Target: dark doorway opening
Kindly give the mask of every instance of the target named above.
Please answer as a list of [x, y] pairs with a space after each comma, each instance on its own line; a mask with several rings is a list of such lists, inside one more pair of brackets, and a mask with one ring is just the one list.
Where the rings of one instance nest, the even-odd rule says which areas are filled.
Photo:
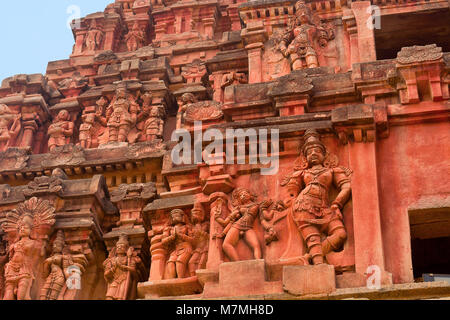
[[450, 52], [450, 12], [448, 9], [431, 10], [426, 12], [407, 13], [386, 15], [381, 17], [380, 25], [381, 29], [375, 29], [375, 41], [377, 57], [378, 60], [389, 59], [395, 59], [401, 48], [410, 46], [435, 44], [439, 47], [442, 47], [443, 52]]
[[414, 278], [418, 281], [423, 281], [423, 274], [431, 274], [450, 275], [450, 209], [447, 203], [442, 203], [442, 206], [417, 208], [409, 211], [409, 215], [411, 236], [411, 252]]
[[411, 245], [414, 279], [421, 279], [423, 274], [450, 274], [450, 237], [442, 237], [444, 238], [424, 239], [412, 239], [412, 247]]

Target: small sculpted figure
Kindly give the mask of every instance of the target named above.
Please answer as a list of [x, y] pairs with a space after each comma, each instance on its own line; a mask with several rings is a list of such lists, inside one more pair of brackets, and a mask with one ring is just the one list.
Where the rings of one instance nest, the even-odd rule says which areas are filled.
[[18, 135], [20, 131], [21, 127], [21, 116], [13, 113], [8, 106], [4, 104], [0, 104], [0, 152], [6, 150], [10, 146], [13, 141]]
[[127, 300], [131, 286], [137, 276], [137, 270], [136, 266], [140, 261], [139, 257], [133, 257], [133, 247], [130, 246], [126, 235], [121, 235], [115, 246], [111, 251], [109, 256], [105, 261], [103, 265], [105, 271], [104, 275], [107, 282], [107, 287], [106, 300]]
[[31, 238], [31, 234], [34, 229], [46, 226], [51, 227], [55, 222], [54, 208], [49, 205], [48, 201], [43, 201], [37, 198], [31, 198], [18, 206], [14, 211], [7, 214], [7, 221], [3, 226], [3, 230], [10, 235], [17, 235], [17, 240], [9, 245], [9, 255], [10, 259], [5, 268], [5, 289], [4, 300], [31, 300], [31, 290], [35, 277], [34, 271], [36, 259], [44, 255], [45, 242], [41, 240]]
[[209, 242], [209, 222], [205, 220], [206, 215], [203, 207], [201, 203], [196, 202], [191, 212], [191, 219], [192, 223], [191, 234], [194, 240], [194, 250], [191, 258], [189, 261], [189, 271], [191, 276], [195, 276], [195, 271], [199, 269], [204, 269], [206, 266], [208, 250]]
[[80, 144], [82, 148], [87, 149], [91, 148], [92, 144], [92, 137], [94, 128], [95, 120], [96, 115], [93, 113], [89, 113], [91, 114], [86, 114], [82, 116], [82, 120], [83, 120], [82, 124], [80, 125], [79, 136]]
[[274, 224], [284, 217], [278, 217], [277, 215], [282, 212], [286, 210], [286, 206], [283, 201], [279, 201], [275, 203], [271, 200], [265, 201], [261, 204], [260, 209], [260, 216], [261, 224], [264, 230], [264, 238], [267, 246], [274, 241], [278, 241], [278, 235], [274, 228]]
[[51, 256], [45, 260], [44, 265], [44, 277], [46, 277], [45, 282], [41, 291], [40, 300], [57, 300], [66, 282], [67, 275], [65, 270], [71, 265], [73, 264], [73, 260], [70, 254], [64, 254], [63, 252], [65, 244], [64, 236], [64, 232], [62, 230], [58, 230], [56, 238], [53, 244], [53, 251]]
[[86, 47], [88, 51], [94, 51], [99, 49], [103, 39], [103, 31], [98, 28], [95, 20], [94, 20], [91, 25], [89, 30], [87, 33], [85, 40]]
[[149, 116], [144, 125], [145, 139], [147, 141], [153, 141], [157, 139], [161, 139], [163, 135], [164, 126], [164, 122], [161, 118], [160, 113], [160, 111], [158, 107], [155, 107], [151, 108]]
[[70, 113], [66, 110], [61, 110], [56, 117], [51, 125], [49, 126], [48, 131], [49, 138], [48, 143], [49, 151], [53, 151], [56, 147], [60, 147], [70, 143], [70, 141], [74, 131], [74, 125], [70, 118]]
[[128, 135], [133, 126], [136, 124], [137, 118], [137, 114], [139, 110], [139, 106], [132, 95], [127, 93], [127, 89], [123, 87], [119, 87], [116, 91], [116, 95], [108, 107], [106, 113], [107, 125], [109, 129], [109, 138], [108, 142], [127, 142]]
[[[337, 158], [333, 159], [322, 142], [317, 132], [313, 130], [307, 130], [304, 137], [305, 142], [302, 149], [301, 165], [282, 182], [282, 186], [287, 186], [293, 203], [293, 218], [299, 231], [306, 243], [308, 251], [308, 258], [311, 258], [314, 265], [323, 264], [325, 255], [333, 251], [339, 250], [345, 242], [347, 236], [341, 211], [351, 196], [351, 170], [344, 167], [337, 166]], [[330, 206], [329, 201], [330, 190], [333, 185], [340, 191]], [[325, 240], [321, 242], [321, 233], [327, 236]]]
[[223, 90], [227, 87], [232, 85], [245, 84], [248, 82], [246, 75], [244, 73], [240, 73], [233, 71], [232, 72], [225, 74], [222, 79], [222, 82], [221, 86]]
[[236, 247], [241, 239], [253, 250], [254, 259], [262, 259], [262, 254], [261, 247], [256, 233], [253, 227], [255, 220], [258, 216], [259, 212], [259, 207], [258, 203], [254, 202], [255, 198], [248, 189], [238, 188], [233, 191], [232, 198], [233, 210], [231, 213], [231, 219], [224, 231], [225, 237], [223, 245], [223, 250], [231, 261], [239, 261], [240, 259]]
[[170, 226], [166, 227], [163, 232], [162, 244], [168, 248], [169, 254], [169, 258], [166, 265], [165, 278], [166, 279], [185, 278], [188, 274], [188, 264], [192, 255], [194, 239], [189, 234], [189, 227], [187, 224], [187, 217], [183, 210], [179, 209], [175, 209], [170, 212], [170, 219], [171, 221]]
[[125, 35], [125, 40], [127, 45], [128, 51], [133, 52], [140, 48], [144, 46], [145, 42], [145, 35], [144, 31], [142, 31], [137, 22], [135, 22], [131, 31], [130, 30], [126, 36]]
[[188, 106], [191, 104], [195, 103], [198, 101], [195, 96], [191, 93], [185, 93], [180, 97], [178, 102], [179, 106], [179, 108], [177, 116], [177, 123], [176, 127], [177, 129], [181, 129], [182, 127], [183, 119]]
[[310, 8], [302, 0], [297, 2], [295, 6], [296, 10], [295, 17], [290, 26], [289, 26], [280, 43], [279, 49], [285, 57], [290, 57], [291, 60], [292, 70], [298, 70], [306, 68], [312, 68], [319, 67], [318, 56], [316, 49], [316, 45], [326, 48], [328, 41], [334, 39], [334, 34], [332, 29], [327, 29], [314, 21]]

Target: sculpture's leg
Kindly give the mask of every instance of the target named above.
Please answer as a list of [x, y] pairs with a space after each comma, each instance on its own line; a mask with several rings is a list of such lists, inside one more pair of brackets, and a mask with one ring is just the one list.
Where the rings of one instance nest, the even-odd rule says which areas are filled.
[[20, 280], [19, 281], [17, 291], [17, 300], [31, 300], [30, 292], [32, 283], [32, 279], [28, 277], [27, 278], [23, 278]]
[[166, 268], [166, 274], [165, 278], [168, 279], [175, 279], [177, 276], [175, 264], [175, 262], [168, 262]]
[[262, 259], [262, 254], [260, 245], [259, 240], [254, 230], [250, 230], [246, 231], [244, 238], [245, 241], [250, 247], [253, 251], [255, 260], [256, 259]]
[[328, 237], [323, 241], [322, 246], [322, 250], [324, 255], [325, 255], [332, 251], [336, 251], [340, 249], [344, 243], [347, 238], [347, 234], [344, 226], [342, 220], [337, 219], [330, 222], [327, 228]]
[[117, 142], [118, 140], [118, 131], [117, 127], [114, 127], [110, 126], [109, 129], [109, 142]]
[[184, 262], [178, 261], [177, 261], [175, 265], [176, 267], [177, 278], [185, 278], [186, 270], [186, 264]]
[[319, 232], [318, 228], [312, 225], [305, 223], [299, 227], [299, 229], [303, 238], [306, 243], [308, 249], [308, 253], [311, 255], [312, 261], [314, 265], [323, 264], [324, 262], [322, 247], [320, 236], [320, 232]]
[[236, 228], [232, 227], [227, 234], [224, 241], [223, 246], [223, 250], [228, 257], [231, 261], [239, 261], [239, 257], [237, 252], [235, 248], [239, 240], [240, 236], [240, 232], [241, 231]]
[[299, 70], [303, 69], [303, 67], [301, 59], [297, 58], [299, 59], [296, 59], [292, 64], [292, 70]]
[[312, 54], [310, 54], [306, 56], [305, 60], [308, 68], [315, 68], [319, 66], [317, 56]]
[[15, 297], [14, 292], [15, 286], [14, 282], [7, 282], [5, 288], [5, 293], [3, 299], [4, 300], [15, 300]]
[[128, 126], [126, 126], [122, 125], [121, 127], [120, 125], [118, 136], [118, 142], [125, 142], [127, 141], [128, 133]]
[[190, 260], [189, 259], [188, 269], [189, 267], [189, 272], [191, 276], [195, 276], [195, 272], [198, 268], [200, 259], [200, 253], [198, 252], [194, 252]]

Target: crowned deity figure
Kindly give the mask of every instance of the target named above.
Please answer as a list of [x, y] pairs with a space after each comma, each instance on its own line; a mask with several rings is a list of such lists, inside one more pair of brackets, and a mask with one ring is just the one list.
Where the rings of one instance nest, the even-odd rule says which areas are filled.
[[125, 235], [121, 235], [115, 246], [111, 251], [109, 256], [105, 261], [103, 265], [105, 270], [104, 274], [107, 286], [106, 300], [127, 300], [130, 296], [130, 291], [137, 278], [137, 265], [140, 261], [139, 257], [133, 255], [134, 249], [129, 244], [128, 237]]
[[144, 46], [145, 42], [145, 33], [139, 26], [138, 22], [136, 21], [133, 26], [132, 30], [129, 31], [125, 37], [125, 42], [126, 40], [127, 47], [130, 52], [133, 52], [140, 48]]
[[53, 151], [55, 148], [63, 146], [70, 143], [70, 139], [74, 132], [74, 125], [70, 118], [70, 113], [66, 110], [61, 110], [56, 117], [48, 129], [48, 133], [49, 137], [48, 144], [49, 151]]
[[316, 22], [310, 8], [306, 5], [304, 1], [300, 0], [295, 5], [295, 16], [291, 21], [279, 45], [279, 49], [286, 58], [290, 57], [292, 70], [298, 70], [306, 68], [312, 68], [319, 67], [317, 48], [319, 47], [323, 48], [327, 46], [328, 42], [334, 38], [334, 33], [332, 29], [324, 27], [320, 22], [321, 21]]
[[[348, 237], [343, 222], [342, 210], [351, 196], [351, 170], [337, 165], [337, 157], [329, 154], [326, 147], [320, 140], [319, 134], [314, 130], [307, 130], [304, 136], [304, 143], [299, 165], [294, 168], [294, 172], [286, 177], [280, 185], [287, 187], [291, 198], [293, 217], [297, 227], [307, 246], [307, 260], [311, 259], [314, 265], [325, 263], [325, 256], [332, 251], [340, 250]], [[335, 199], [330, 203], [329, 196], [333, 185], [339, 192]]]
[[106, 110], [106, 114], [107, 126], [109, 130], [109, 138], [108, 142], [127, 142], [129, 132], [136, 123], [139, 110], [139, 106], [132, 95], [128, 93], [126, 87], [117, 87], [115, 96]]
[[31, 289], [35, 279], [34, 268], [38, 258], [44, 254], [45, 248], [45, 241], [42, 240], [42, 236], [46, 237], [45, 234], [37, 239], [31, 238], [32, 231], [39, 233], [46, 232], [55, 222], [54, 207], [50, 206], [48, 201], [35, 198], [31, 198], [18, 206], [14, 211], [7, 213], [7, 221], [3, 226], [3, 230], [11, 237], [15, 236], [16, 240], [9, 244], [9, 255], [10, 259], [5, 268], [5, 287], [4, 300], [31, 300]]
[[103, 39], [103, 31], [97, 27], [97, 23], [94, 19], [86, 35], [85, 41], [86, 47], [88, 51], [94, 51], [99, 49]]

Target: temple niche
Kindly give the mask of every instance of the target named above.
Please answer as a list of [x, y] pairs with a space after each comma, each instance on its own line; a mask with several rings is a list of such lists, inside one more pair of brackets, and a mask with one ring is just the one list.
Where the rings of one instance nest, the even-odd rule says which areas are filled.
[[[357, 298], [410, 298], [413, 291], [424, 298], [449, 295], [448, 284], [423, 284], [422, 274], [449, 273], [450, 263], [445, 255], [431, 254], [434, 248], [448, 244], [449, 173], [448, 168], [450, 57], [448, 42], [450, 29], [430, 24], [434, 16], [448, 19], [448, 4], [437, 0], [416, 4], [378, 2], [383, 29], [370, 27], [372, 2], [290, 0], [238, 1], [114, 0], [102, 12], [92, 13], [72, 24], [75, 45], [68, 59], [49, 62], [45, 74], [15, 75], [2, 80], [0, 91], [0, 299], [14, 300], [254, 299], [285, 299], [336, 299]], [[184, 145], [196, 147], [181, 158], [180, 145], [172, 137], [182, 134]], [[417, 24], [423, 27], [423, 38], [409, 27]], [[406, 21], [397, 27], [393, 21]]]

